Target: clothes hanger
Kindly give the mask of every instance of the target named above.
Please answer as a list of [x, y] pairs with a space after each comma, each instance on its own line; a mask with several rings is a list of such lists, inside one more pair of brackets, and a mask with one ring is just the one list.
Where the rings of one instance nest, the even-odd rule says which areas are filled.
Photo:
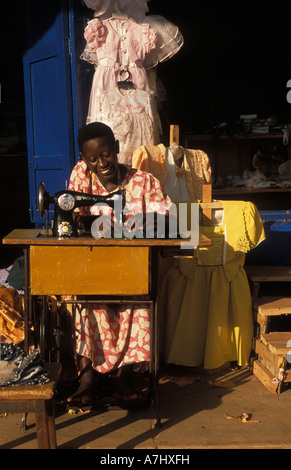
[[120, 73], [120, 75], [127, 72], [128, 74], [128, 76], [123, 80], [117, 82], [117, 87], [120, 89], [124, 89], [126, 90], [131, 89], [135, 89], [135, 87], [132, 81], [130, 80], [129, 80], [131, 76], [130, 72], [127, 70], [121, 70]]

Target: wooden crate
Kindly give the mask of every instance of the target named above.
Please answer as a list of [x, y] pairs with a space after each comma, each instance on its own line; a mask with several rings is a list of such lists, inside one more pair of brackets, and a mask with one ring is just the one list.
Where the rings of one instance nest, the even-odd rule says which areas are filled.
[[291, 298], [287, 297], [264, 297], [253, 300], [253, 307], [255, 319], [259, 326], [260, 334], [269, 333], [270, 317], [285, 315], [291, 316]]
[[291, 317], [291, 298], [287, 297], [259, 297], [260, 286], [262, 282], [291, 282], [291, 266], [247, 266], [246, 272], [252, 288], [252, 297], [254, 318], [256, 327], [256, 337], [254, 341], [253, 351], [256, 357], [252, 363], [252, 372], [264, 385], [271, 393], [278, 394], [287, 388], [289, 382], [291, 382], [291, 369], [287, 356], [289, 350], [287, 346], [288, 341], [291, 340], [291, 332], [284, 330], [289, 329]]
[[288, 357], [287, 356], [291, 348], [287, 346], [288, 343], [291, 339], [291, 332], [273, 332], [266, 334], [261, 334], [260, 338], [255, 340], [254, 352], [256, 353], [257, 359], [253, 361], [252, 370], [254, 374], [264, 385], [271, 393], [278, 394], [285, 390], [291, 381], [291, 365], [288, 361]]
[[254, 360], [252, 363], [252, 371], [254, 375], [267, 389], [267, 390], [273, 394], [280, 394], [282, 391], [282, 382], [278, 382], [277, 380], [274, 380], [274, 378], [270, 372], [263, 366], [259, 360]]

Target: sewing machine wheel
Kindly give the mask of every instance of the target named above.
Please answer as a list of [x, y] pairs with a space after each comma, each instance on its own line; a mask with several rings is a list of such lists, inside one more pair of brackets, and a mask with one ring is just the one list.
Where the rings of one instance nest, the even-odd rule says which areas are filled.
[[44, 217], [45, 213], [45, 211], [49, 209], [50, 201], [50, 197], [49, 193], [45, 190], [45, 185], [42, 181], [39, 185], [39, 192], [38, 196], [39, 208], [39, 215], [42, 219]]
[[35, 323], [35, 330], [39, 349], [45, 362], [52, 362], [57, 360], [58, 354], [58, 330], [59, 332], [58, 323], [58, 315], [52, 311], [50, 303], [50, 297], [44, 296], [39, 298], [38, 297], [37, 308]]

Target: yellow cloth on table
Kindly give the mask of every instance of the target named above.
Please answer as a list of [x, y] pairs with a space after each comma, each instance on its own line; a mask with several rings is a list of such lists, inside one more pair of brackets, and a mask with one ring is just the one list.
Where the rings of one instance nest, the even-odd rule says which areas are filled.
[[194, 259], [181, 259], [176, 264], [166, 275], [162, 286], [160, 298], [160, 307], [162, 311], [165, 337], [164, 342], [164, 352], [166, 362], [186, 366], [202, 366], [207, 369], [215, 369], [230, 361], [237, 361], [239, 366], [243, 366], [248, 364], [252, 344], [253, 332], [253, 321], [251, 296], [247, 277], [243, 267], [246, 252], [258, 245], [265, 237], [263, 225], [256, 207], [252, 203], [241, 201], [222, 201], [224, 209], [223, 225], [211, 227], [200, 227], [200, 231], [212, 240], [212, 246], [196, 249]]

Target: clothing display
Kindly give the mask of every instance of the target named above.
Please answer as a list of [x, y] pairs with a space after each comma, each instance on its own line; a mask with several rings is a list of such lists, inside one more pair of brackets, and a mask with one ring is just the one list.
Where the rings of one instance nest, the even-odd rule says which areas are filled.
[[[133, 20], [139, 24], [148, 24], [156, 31], [156, 38], [155, 47], [151, 49], [145, 57], [144, 66], [147, 69], [152, 68], [174, 56], [181, 48], [184, 44], [184, 40], [179, 28], [161, 15], [155, 15], [147, 14], [149, 10], [148, 5], [148, 0], [119, 0], [118, 2], [115, 0], [83, 0], [87, 7], [94, 11], [94, 17], [103, 21], [111, 18], [116, 18], [123, 19], [128, 18]], [[90, 55], [90, 50], [85, 47], [85, 54]]]
[[155, 132], [153, 124], [154, 120], [153, 112], [154, 104], [153, 100], [154, 98], [152, 93], [140, 89], [124, 90], [115, 87], [96, 95], [95, 104], [90, 112], [91, 116], [90, 120], [103, 122], [109, 126], [114, 131], [115, 138], [119, 140], [119, 148], [118, 161], [126, 165], [131, 166], [132, 162], [132, 155], [135, 149], [140, 146], [144, 141], [154, 145], [155, 139]]
[[90, 9], [94, 11], [94, 16], [102, 19], [106, 19], [112, 16], [112, 14], [118, 10], [122, 13], [124, 13], [138, 21], [138, 20], [143, 21], [145, 17], [146, 12], [148, 12], [148, 0], [118, 0], [118, 2], [115, 0], [82, 0], [86, 6]]
[[99, 91], [107, 90], [112, 87], [116, 86], [118, 80], [122, 80], [121, 71], [128, 71], [136, 88], [145, 90], [149, 90], [147, 75], [143, 65], [146, 55], [155, 47], [156, 39], [156, 32], [148, 23], [144, 24], [138, 24], [132, 19], [126, 19], [110, 18], [102, 22], [99, 18], [95, 18], [89, 21], [85, 29], [84, 34], [87, 44], [81, 57], [97, 66], [95, 70], [92, 86], [92, 95], [90, 101], [94, 101], [94, 95]]
[[[76, 352], [91, 359], [94, 368], [99, 372], [104, 373], [125, 364], [149, 361], [150, 355], [150, 313], [148, 308], [144, 308], [143, 304], [137, 301], [137, 304], [129, 305], [125, 304], [115, 307], [104, 304], [98, 303], [77, 309], [76, 318]], [[171, 210], [172, 203], [168, 197], [163, 194], [160, 184], [151, 174], [136, 169], [128, 169], [123, 182], [123, 186], [126, 191], [127, 220], [136, 212], [152, 212], [154, 208], [161, 213], [166, 213]], [[99, 181], [96, 175], [91, 175], [84, 161], [79, 161], [72, 171], [69, 188], [71, 190], [103, 195], [109, 194]], [[80, 215], [99, 214], [101, 210], [104, 214], [104, 207], [100, 206], [100, 210], [95, 204], [94, 208], [80, 207]]]
[[[103, 122], [111, 127], [117, 139], [120, 139], [121, 145], [118, 161], [131, 167], [132, 152], [141, 145], [157, 145], [160, 141], [162, 128], [158, 112], [158, 91], [156, 73], [152, 73], [158, 63], [170, 59], [183, 46], [183, 37], [178, 27], [161, 16], [145, 14], [148, 10], [146, 1], [140, 0], [107, 1], [89, 0], [84, 4], [94, 11], [94, 18], [89, 21], [84, 31], [86, 44], [80, 58], [94, 65], [95, 69], [92, 82], [86, 123], [97, 121]], [[128, 81], [132, 82], [132, 87], [128, 90]], [[120, 81], [127, 84], [118, 88]], [[124, 123], [122, 111], [127, 119]]]
[[209, 227], [200, 227], [200, 231], [212, 240], [211, 246], [195, 249], [194, 258], [177, 260], [174, 266], [166, 273], [161, 290], [160, 301], [161, 322], [165, 325], [164, 332], [164, 353], [166, 362], [186, 366], [202, 366], [207, 369], [215, 369], [230, 361], [236, 361], [240, 367], [248, 364], [253, 335], [253, 320], [251, 296], [247, 277], [243, 267], [246, 253], [260, 243], [265, 237], [263, 225], [256, 207], [251, 202], [237, 201], [221, 201], [223, 205], [222, 224]]
[[181, 201], [198, 200], [202, 200], [202, 194], [203, 184], [211, 183], [211, 168], [209, 159], [206, 153], [200, 150], [185, 149], [180, 147], [182, 154], [182, 162], [181, 166], [176, 165], [172, 148], [166, 148], [162, 143], [157, 146], [141, 146], [134, 151], [132, 158], [132, 167], [146, 170], [150, 172], [159, 179], [164, 191], [173, 201], [177, 202]]
[[166, 155], [166, 147], [162, 144], [157, 145], [140, 146], [133, 152], [132, 161], [132, 168], [139, 169], [146, 172], [150, 173], [158, 179], [163, 188], [166, 182], [167, 173], [165, 165]]
[[[133, 150], [144, 142], [151, 144], [156, 143], [155, 138], [160, 121], [154, 120], [157, 114], [154, 94], [150, 89], [146, 71], [143, 65], [146, 54], [155, 47], [156, 37], [156, 31], [148, 24], [137, 24], [133, 19], [122, 19], [111, 18], [102, 22], [97, 17], [88, 23], [84, 33], [87, 43], [82, 58], [96, 64], [92, 85], [87, 119], [87, 123], [98, 121], [104, 122], [111, 127], [117, 139], [120, 139], [120, 152], [118, 156], [119, 162], [131, 166], [131, 159]], [[117, 88], [117, 82], [122, 81], [129, 76], [135, 88], [127, 90]]]

